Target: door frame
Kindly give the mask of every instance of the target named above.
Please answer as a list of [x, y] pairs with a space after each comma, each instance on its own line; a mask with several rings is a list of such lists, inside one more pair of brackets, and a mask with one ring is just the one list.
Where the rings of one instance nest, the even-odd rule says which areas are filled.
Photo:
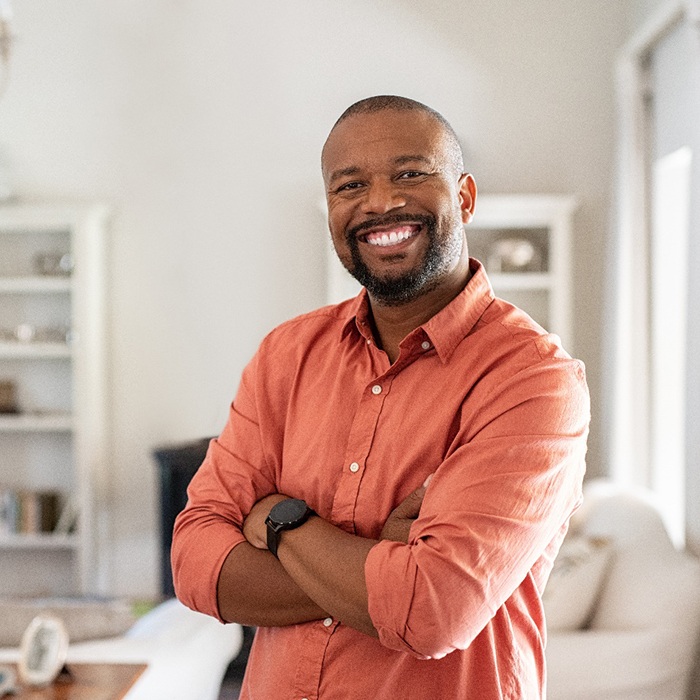
[[688, 22], [700, 31], [700, 0], [668, 0], [659, 6], [644, 24], [621, 49], [615, 66], [618, 122], [618, 145], [617, 218], [614, 241], [612, 290], [614, 299], [612, 348], [614, 359], [609, 377], [613, 397], [607, 439], [612, 478], [624, 484], [648, 486], [651, 476], [651, 446], [648, 438], [650, 421], [648, 384], [637, 379], [650, 376], [649, 347], [650, 329], [648, 304], [640, 304], [638, 299], [649, 299], [649, 248], [651, 219], [650, 196], [650, 124], [647, 100], [648, 92], [647, 67], [651, 53], [662, 39], [682, 22]]

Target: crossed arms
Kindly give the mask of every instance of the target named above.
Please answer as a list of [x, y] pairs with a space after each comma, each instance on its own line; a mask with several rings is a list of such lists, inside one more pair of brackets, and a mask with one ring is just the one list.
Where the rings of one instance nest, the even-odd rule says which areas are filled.
[[315, 515], [300, 528], [284, 533], [278, 549], [279, 561], [267, 551], [265, 519], [272, 506], [286, 497], [281, 495], [271, 495], [257, 502], [245, 520], [243, 530], [246, 540], [231, 551], [223, 565], [217, 587], [219, 611], [224, 620], [254, 626], [281, 626], [325, 618], [331, 616], [368, 635], [378, 636], [368, 612], [364, 565], [369, 550], [382, 539], [407, 543], [410, 526], [417, 517], [428, 483], [414, 491], [390, 514], [378, 541], [351, 535]]

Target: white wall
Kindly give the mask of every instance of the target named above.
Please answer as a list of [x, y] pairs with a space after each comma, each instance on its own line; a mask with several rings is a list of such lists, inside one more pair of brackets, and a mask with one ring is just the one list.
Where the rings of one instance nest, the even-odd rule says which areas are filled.
[[[11, 85], [0, 106], [0, 147], [9, 159], [15, 190], [21, 197], [99, 200], [111, 204], [115, 212], [110, 255], [110, 326], [113, 427], [112, 502], [104, 505], [111, 519], [113, 543], [103, 554], [113, 592], [147, 596], [157, 589], [157, 536], [154, 446], [215, 433], [221, 428], [241, 370], [262, 335], [279, 321], [324, 303], [324, 227], [317, 205], [322, 193], [318, 164], [320, 147], [334, 119], [352, 101], [377, 92], [404, 94], [426, 102], [446, 114], [465, 143], [466, 159], [483, 192], [556, 192], [577, 194], [582, 204], [575, 220], [575, 353], [587, 363], [595, 410], [598, 397], [603, 267], [614, 168], [614, 58], [625, 32], [624, 5], [607, 1], [449, 2], [434, 0], [238, 2], [64, 0], [60, 3], [25, 0], [15, 2], [17, 42]], [[590, 446], [590, 473], [602, 473], [595, 416]]]
[[642, 28], [646, 21], [662, 6], [668, 2], [668, 0], [626, 0], [627, 6], [627, 24], [629, 37], [633, 36], [635, 32]]

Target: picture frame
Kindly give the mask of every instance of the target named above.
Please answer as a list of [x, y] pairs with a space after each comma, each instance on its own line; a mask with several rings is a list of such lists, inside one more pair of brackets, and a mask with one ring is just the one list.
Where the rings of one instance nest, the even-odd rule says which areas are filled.
[[36, 687], [44, 687], [49, 685], [58, 675], [64, 667], [69, 643], [68, 633], [64, 624], [60, 618], [50, 615], [39, 615], [33, 619], [23, 634], [20, 649], [20, 657], [18, 666], [19, 676], [23, 683]]

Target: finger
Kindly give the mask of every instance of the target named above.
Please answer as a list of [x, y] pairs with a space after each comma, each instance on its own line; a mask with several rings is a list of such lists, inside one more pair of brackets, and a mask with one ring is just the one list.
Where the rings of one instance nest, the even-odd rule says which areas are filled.
[[406, 497], [402, 503], [395, 509], [392, 514], [404, 518], [414, 518], [418, 515], [426, 490], [426, 486], [422, 485]]

